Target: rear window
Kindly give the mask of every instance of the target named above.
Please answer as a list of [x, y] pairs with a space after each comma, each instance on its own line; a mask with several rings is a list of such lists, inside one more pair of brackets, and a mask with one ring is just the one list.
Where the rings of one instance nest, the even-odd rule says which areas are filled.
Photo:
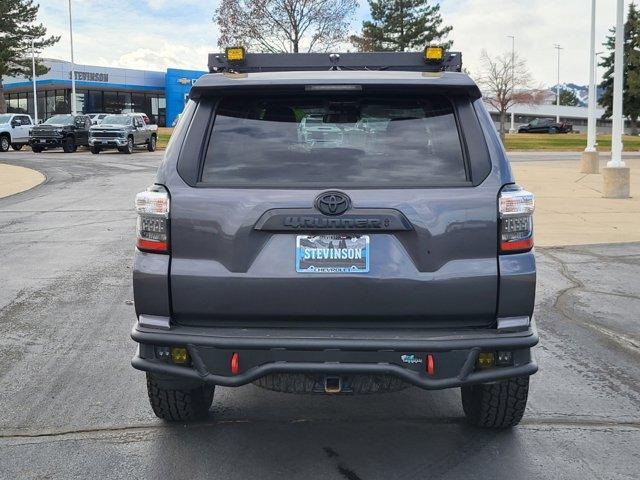
[[426, 97], [341, 97], [250, 98], [227, 97], [222, 99], [217, 109], [211, 137], [204, 160], [201, 182], [213, 186], [288, 187], [388, 187], [421, 186], [464, 183], [468, 180], [460, 137], [452, 103], [445, 96], [434, 95]]

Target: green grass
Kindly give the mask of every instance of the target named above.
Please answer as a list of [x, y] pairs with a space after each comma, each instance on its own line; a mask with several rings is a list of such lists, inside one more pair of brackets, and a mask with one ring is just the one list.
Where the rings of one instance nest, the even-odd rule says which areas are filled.
[[168, 142], [171, 136], [173, 129], [164, 127], [159, 127], [158, 130], [158, 135], [157, 148], [160, 149], [165, 149]]
[[[506, 134], [505, 146], [508, 151], [517, 151], [521, 150], [532, 151], [582, 151], [586, 146], [587, 134]], [[624, 135], [623, 142], [625, 151], [636, 151], [640, 150], [640, 137], [636, 136]], [[598, 146], [600, 150], [610, 150], [611, 146], [611, 135], [598, 135], [597, 140]]]
[[[507, 151], [583, 151], [586, 145], [586, 134], [507, 134], [505, 144]], [[640, 151], [640, 136], [636, 136], [624, 135], [623, 142], [625, 151]], [[173, 128], [158, 128], [158, 149], [164, 149], [169, 141]], [[604, 151], [610, 150], [611, 144], [611, 135], [601, 135], [597, 137], [599, 149]]]

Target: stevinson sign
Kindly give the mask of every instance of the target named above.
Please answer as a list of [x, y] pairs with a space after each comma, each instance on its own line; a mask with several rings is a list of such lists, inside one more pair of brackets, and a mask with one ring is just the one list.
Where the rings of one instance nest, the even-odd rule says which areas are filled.
[[[75, 80], [78, 81], [107, 82], [109, 81], [109, 73], [100, 73], [80, 71], [75, 71]], [[71, 72], [69, 72], [69, 79], [71, 79]]]

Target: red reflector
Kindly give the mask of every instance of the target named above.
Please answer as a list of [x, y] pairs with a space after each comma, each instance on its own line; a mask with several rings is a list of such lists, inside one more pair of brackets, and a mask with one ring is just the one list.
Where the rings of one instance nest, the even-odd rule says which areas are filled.
[[239, 357], [238, 353], [233, 353], [231, 359], [230, 363], [231, 373], [236, 376], [239, 372]]
[[529, 250], [533, 247], [534, 243], [533, 236], [526, 239], [510, 242], [501, 242], [501, 251], [522, 251]]
[[428, 354], [426, 358], [426, 366], [428, 375], [433, 376], [435, 371], [434, 359], [432, 354]]
[[167, 243], [163, 242], [147, 240], [138, 238], [137, 241], [137, 247], [141, 250], [150, 251], [167, 252]]

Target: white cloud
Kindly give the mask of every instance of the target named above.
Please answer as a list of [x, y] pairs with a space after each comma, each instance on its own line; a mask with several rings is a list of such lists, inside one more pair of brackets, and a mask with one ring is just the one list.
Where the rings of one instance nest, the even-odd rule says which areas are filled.
[[[135, 2], [124, 0], [74, 0], [74, 42], [77, 63], [142, 68], [163, 69], [169, 66], [206, 70], [207, 53], [217, 50], [218, 27], [210, 20], [218, 2], [203, 2], [199, 0], [142, 0]], [[553, 44], [558, 42], [563, 46], [561, 76], [563, 82], [587, 83], [588, 77], [589, 0], [445, 0], [440, 2], [445, 23], [453, 26], [454, 48], [463, 52], [464, 65], [476, 74], [480, 69], [479, 60], [482, 48], [492, 52], [510, 51], [511, 41], [506, 35], [516, 34], [516, 49], [527, 61], [536, 83], [554, 84], [556, 75], [556, 59]], [[60, 0], [41, 1], [40, 19], [52, 33], [63, 36], [58, 44], [44, 52], [46, 56], [65, 59], [69, 58], [67, 2]], [[602, 50], [601, 45], [608, 30], [614, 24], [615, 0], [598, 0], [597, 49]], [[354, 31], [359, 29], [362, 18], [366, 17], [368, 10], [365, 0], [360, 0], [360, 6], [353, 24]]]

